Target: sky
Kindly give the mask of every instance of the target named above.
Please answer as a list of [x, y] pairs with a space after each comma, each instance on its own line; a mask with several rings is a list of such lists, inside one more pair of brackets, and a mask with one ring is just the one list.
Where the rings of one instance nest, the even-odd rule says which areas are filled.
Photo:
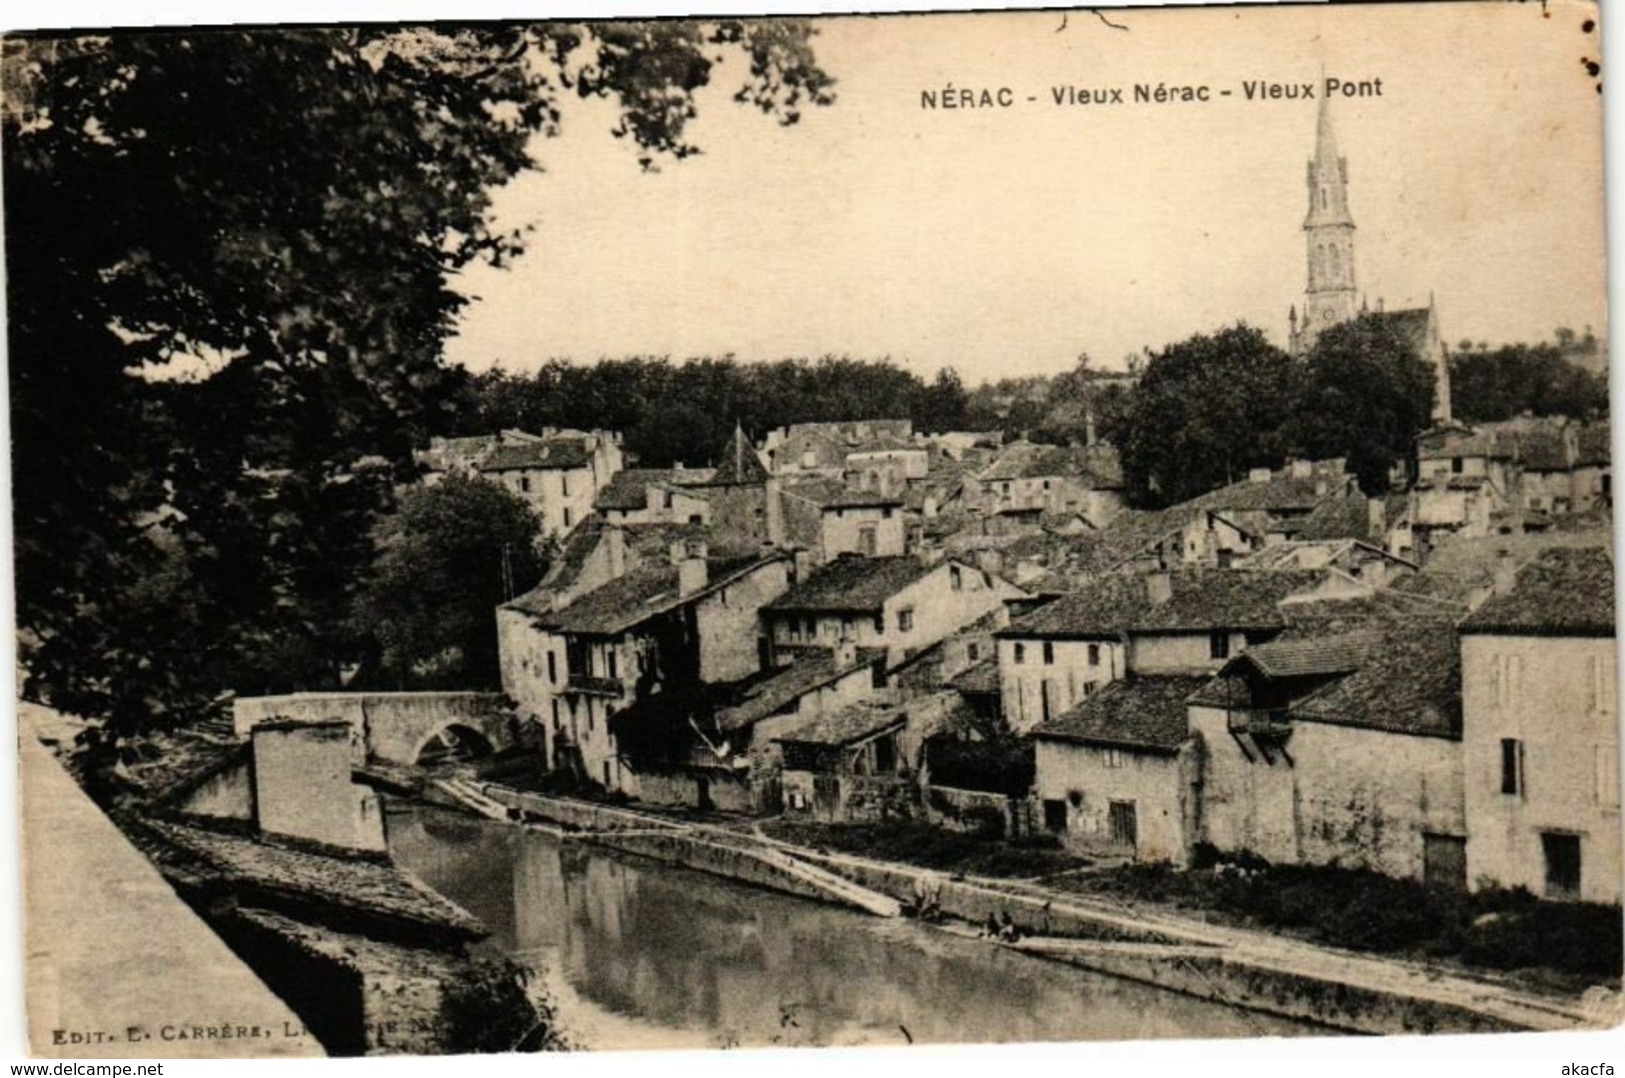
[[[1541, 340], [1559, 324], [1605, 332], [1601, 98], [1580, 60], [1599, 46], [1580, 26], [1592, 8], [1554, 5], [1463, 5], [1114, 11], [1107, 22], [1084, 12], [921, 15], [819, 19], [818, 59], [837, 80], [837, 101], [787, 129], [727, 99], [742, 78], [737, 56], [718, 67], [690, 131], [705, 153], [643, 174], [632, 147], [606, 135], [615, 118], [608, 103], [571, 104], [560, 137], [536, 142], [541, 171], [523, 174], [496, 195], [497, 225], [533, 228], [528, 252], [505, 269], [473, 268], [454, 285], [472, 298], [448, 354], [471, 369], [529, 370], [555, 356], [586, 362], [616, 354], [888, 357], [923, 376], [950, 365], [973, 383], [987, 377], [1060, 372], [1086, 352], [1100, 368], [1120, 367], [1127, 356], [1245, 319], [1285, 345], [1287, 312], [1304, 288], [1305, 163], [1313, 150], [1317, 100], [1246, 100], [1243, 82], [1381, 81], [1381, 96], [1334, 96], [1331, 110], [1349, 171], [1360, 292], [1391, 309], [1437, 300], [1445, 340]], [[1011, 89], [1012, 108], [925, 109], [922, 90]], [[1210, 86], [1209, 103], [1134, 103], [1135, 83]], [[1054, 105], [1064, 88], [1122, 90], [1125, 104]]]

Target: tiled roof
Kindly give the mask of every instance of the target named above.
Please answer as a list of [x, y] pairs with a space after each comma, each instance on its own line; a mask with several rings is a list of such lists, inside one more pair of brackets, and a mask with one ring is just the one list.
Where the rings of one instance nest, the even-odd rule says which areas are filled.
[[[1190, 699], [1193, 705], [1233, 709], [1246, 709], [1251, 701], [1248, 669], [1281, 683], [1280, 688], [1302, 692], [1286, 706], [1288, 719], [1423, 736], [1459, 738], [1461, 731], [1460, 650], [1449, 611], [1369, 607], [1369, 614], [1340, 625], [1301, 626], [1274, 641], [1247, 649]], [[1306, 687], [1294, 690], [1293, 682]]]
[[1321, 501], [1304, 520], [1296, 532], [1297, 538], [1305, 540], [1354, 539], [1381, 544], [1383, 536], [1372, 534], [1368, 497], [1357, 489], [1341, 497], [1329, 497]]
[[1578, 464], [1590, 466], [1610, 464], [1611, 458], [1611, 425], [1608, 420], [1583, 425], [1579, 432], [1579, 453]]
[[[1307, 476], [1275, 475], [1268, 481], [1243, 480], [1158, 511], [1121, 513], [1097, 533], [1078, 537], [1073, 562], [1078, 569], [1091, 572], [1111, 571], [1140, 556], [1205, 513], [1260, 511], [1273, 514], [1313, 510], [1328, 498], [1342, 498], [1346, 478], [1333, 462], [1314, 462], [1314, 474]], [[1230, 524], [1240, 527], [1232, 518]]]
[[1119, 747], [1167, 754], [1176, 753], [1188, 736], [1187, 700], [1207, 683], [1208, 678], [1184, 677], [1141, 677], [1112, 682], [1069, 711], [1032, 729], [1033, 737], [1109, 747]]
[[907, 724], [907, 712], [895, 706], [865, 703], [859, 703], [837, 711], [814, 717], [774, 738], [776, 742], [791, 742], [829, 746], [844, 746], [856, 743], [895, 727]]
[[1162, 603], [1151, 600], [1147, 575], [1114, 574], [1101, 577], [1021, 618], [997, 635], [1008, 637], [1074, 637], [1113, 636], [1125, 632], [1151, 633], [1223, 629], [1280, 629], [1288, 624], [1278, 604], [1289, 595], [1312, 587], [1325, 577], [1318, 571], [1259, 571], [1236, 569], [1192, 569], [1168, 573], [1170, 595]]
[[726, 486], [766, 484], [770, 474], [740, 426], [735, 431], [724, 448], [714, 472], [705, 485], [712, 486]]
[[1460, 625], [1463, 633], [1613, 636], [1615, 631], [1614, 590], [1614, 567], [1610, 551], [1601, 547], [1561, 547], [1545, 550], [1520, 569], [1509, 593], [1492, 596]]
[[1449, 618], [1417, 615], [1382, 620], [1373, 625], [1380, 637], [1366, 644], [1360, 667], [1292, 703], [1289, 718], [1422, 736], [1457, 738], [1461, 737], [1460, 649]]
[[997, 459], [979, 477], [982, 481], [991, 482], [1028, 478], [1071, 477], [1092, 481], [1098, 489], [1116, 489], [1124, 485], [1120, 459], [1114, 447], [1104, 443], [1086, 447], [1066, 447], [1041, 445], [1025, 442], [1016, 442], [1006, 447]]
[[1370, 313], [1370, 317], [1388, 324], [1420, 353], [1424, 354], [1429, 343], [1428, 330], [1431, 312], [1429, 308], [1414, 308]]
[[996, 659], [990, 657], [971, 666], [949, 680], [948, 686], [968, 694], [988, 694], [1000, 692], [1000, 681]]
[[772, 672], [767, 676], [754, 679], [744, 688], [743, 697], [737, 704], [719, 710], [716, 715], [717, 727], [724, 732], [732, 732], [751, 725], [778, 712], [802, 696], [836, 680], [866, 668], [885, 657], [884, 649], [858, 649], [853, 664], [839, 667], [833, 650], [804, 655], [788, 666]]
[[[647, 486], [688, 486], [706, 483], [713, 474], [711, 469], [626, 469], [616, 474], [598, 494], [594, 507], [603, 510], [636, 510], [645, 508], [647, 503], [646, 490]], [[703, 497], [703, 493], [696, 492], [696, 496]]]
[[341, 857], [275, 840], [264, 840], [207, 827], [151, 820], [142, 824], [189, 858], [198, 860], [215, 870], [229, 887], [260, 905], [268, 904], [302, 910], [336, 906], [334, 917], [348, 911], [371, 920], [473, 940], [488, 935], [487, 929], [468, 913], [388, 863], [359, 857]]
[[1232, 665], [1243, 663], [1252, 665], [1268, 678], [1285, 679], [1350, 673], [1365, 661], [1371, 649], [1381, 642], [1381, 634], [1367, 630], [1347, 633], [1280, 639], [1249, 647]]
[[[805, 580], [765, 607], [773, 610], [878, 613], [885, 601], [945, 563], [930, 565], [913, 555], [868, 558], [849, 555], [843, 555], [811, 572]], [[964, 571], [978, 571], [967, 567]]]
[[582, 437], [559, 437], [531, 442], [522, 442], [498, 445], [478, 465], [480, 472], [544, 469], [575, 469], [589, 466], [592, 458], [587, 439]]
[[615, 635], [635, 626], [647, 619], [717, 590], [738, 577], [777, 557], [750, 556], [730, 559], [708, 559], [708, 586], [688, 596], [679, 595], [679, 570], [675, 565], [655, 563], [634, 569], [579, 597], [557, 612], [540, 602], [531, 602], [534, 592], [513, 601], [507, 607], [533, 614], [543, 626], [559, 632], [589, 635]]

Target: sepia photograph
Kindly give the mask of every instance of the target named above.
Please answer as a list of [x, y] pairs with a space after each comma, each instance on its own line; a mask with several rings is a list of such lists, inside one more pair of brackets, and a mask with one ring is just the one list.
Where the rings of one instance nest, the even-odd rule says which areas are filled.
[[1622, 1024], [1622, 848], [1600, 6], [1593, 1], [1465, 1], [832, 13], [350, 19], [0, 27], [0, 155], [20, 866], [23, 1055], [58, 1060], [184, 1060], [750, 1049], [893, 1049], [904, 1067], [936, 1046], [1315, 1040], [1328, 1059], [1353, 1037], [1595, 1033]]

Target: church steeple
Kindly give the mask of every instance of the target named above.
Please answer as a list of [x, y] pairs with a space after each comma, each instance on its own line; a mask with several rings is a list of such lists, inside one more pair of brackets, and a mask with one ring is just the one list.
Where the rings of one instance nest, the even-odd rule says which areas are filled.
[[1307, 279], [1302, 329], [1293, 340], [1293, 352], [1300, 354], [1308, 351], [1320, 331], [1355, 317], [1357, 296], [1354, 260], [1354, 222], [1348, 206], [1348, 171], [1346, 159], [1339, 153], [1328, 97], [1322, 96], [1318, 108], [1315, 153], [1307, 168], [1308, 211], [1302, 227], [1306, 235], [1307, 259]]

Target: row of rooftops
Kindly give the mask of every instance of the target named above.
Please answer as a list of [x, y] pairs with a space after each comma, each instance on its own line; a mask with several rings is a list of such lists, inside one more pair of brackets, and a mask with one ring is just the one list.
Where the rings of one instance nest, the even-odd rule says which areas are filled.
[[[1280, 634], [1245, 649], [1212, 677], [1165, 676], [1133, 677], [1112, 683], [1070, 710], [1034, 728], [1036, 738], [1173, 754], [1187, 741], [1190, 706], [1249, 710], [1263, 686], [1281, 702], [1278, 717], [1426, 737], [1460, 738], [1462, 730], [1459, 636], [1475, 634], [1614, 636], [1614, 576], [1611, 552], [1607, 547], [1579, 546], [1543, 549], [1518, 570], [1508, 585], [1464, 617], [1450, 606], [1406, 601], [1406, 592], [1379, 596], [1380, 602], [1354, 604], [1339, 618], [1326, 608], [1344, 604], [1311, 604], [1302, 617], [1282, 616]], [[997, 692], [997, 669], [985, 664], [962, 673], [955, 685], [963, 692]], [[1025, 632], [1020, 622], [1000, 636]]]

